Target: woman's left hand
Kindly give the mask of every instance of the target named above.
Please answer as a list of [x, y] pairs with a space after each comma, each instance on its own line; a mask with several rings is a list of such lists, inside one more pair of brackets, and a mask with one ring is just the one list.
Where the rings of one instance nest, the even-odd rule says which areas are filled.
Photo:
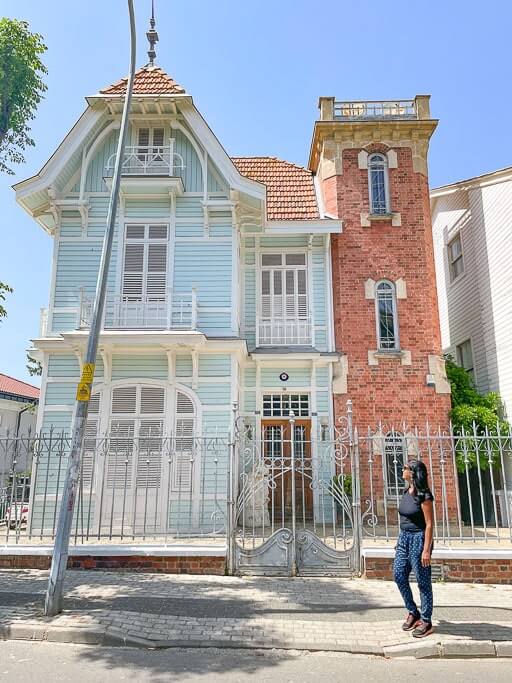
[[427, 567], [430, 566], [431, 562], [431, 553], [428, 551], [423, 550], [421, 557], [421, 563], [423, 567]]

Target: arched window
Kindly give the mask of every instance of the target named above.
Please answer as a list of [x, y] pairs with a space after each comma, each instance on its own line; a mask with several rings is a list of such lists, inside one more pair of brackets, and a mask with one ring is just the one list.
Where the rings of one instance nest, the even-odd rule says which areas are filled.
[[370, 198], [370, 213], [373, 215], [381, 215], [390, 213], [388, 182], [388, 174], [387, 159], [385, 155], [381, 154], [371, 154], [368, 159], [369, 188]]
[[399, 350], [398, 322], [396, 298], [396, 293], [394, 284], [388, 281], [379, 281], [376, 286], [376, 308], [377, 328], [378, 350]]
[[391, 431], [386, 434], [385, 441], [384, 455], [386, 479], [387, 494], [391, 496], [399, 496], [405, 485], [405, 483], [402, 477], [403, 467], [406, 461], [406, 453], [404, 436], [400, 433], [395, 431]]

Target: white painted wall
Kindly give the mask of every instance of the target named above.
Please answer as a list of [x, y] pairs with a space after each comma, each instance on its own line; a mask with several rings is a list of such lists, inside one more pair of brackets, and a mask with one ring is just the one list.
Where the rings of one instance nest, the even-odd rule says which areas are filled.
[[[489, 175], [470, 182], [452, 192], [433, 197], [432, 202], [433, 234], [443, 350], [453, 353], [456, 346], [470, 337], [472, 343], [477, 387], [482, 391], [498, 391], [502, 397], [509, 420], [512, 416], [512, 281], [511, 277], [512, 251], [512, 174], [497, 173], [495, 178]], [[450, 284], [447, 250], [447, 244], [460, 228], [464, 259], [464, 274]]]

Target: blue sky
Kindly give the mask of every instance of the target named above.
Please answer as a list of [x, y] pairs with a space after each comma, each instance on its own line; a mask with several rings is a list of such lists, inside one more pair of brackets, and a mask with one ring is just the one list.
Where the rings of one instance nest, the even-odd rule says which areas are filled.
[[[261, 0], [252, 3], [239, 0], [185, 0], [156, 0], [157, 28], [160, 34], [157, 62], [193, 95], [195, 102], [226, 149], [232, 155], [273, 155], [305, 165], [319, 96], [335, 96], [339, 99], [404, 99], [430, 92], [432, 114], [441, 121], [430, 148], [430, 182], [436, 186], [512, 165], [510, 27], [512, 23], [512, 3], [505, 0], [450, 0], [425, 2], [398, 0]], [[7, 301], [8, 317], [0, 326], [0, 371], [32, 382], [25, 370], [25, 350], [38, 331], [39, 309], [47, 305], [53, 241], [15, 203], [11, 184], [37, 172], [84, 109], [84, 97], [126, 74], [128, 61], [128, 26], [125, 0], [88, 0], [82, 3], [59, 0], [2, 0], [1, 14], [28, 20], [32, 30], [42, 33], [49, 48], [46, 55], [48, 91], [31, 129], [37, 146], [28, 152], [15, 177], [0, 176], [0, 226], [2, 233], [0, 256], [0, 279], [16, 289]], [[139, 65], [146, 63], [146, 32], [150, 0], [136, 0]]]

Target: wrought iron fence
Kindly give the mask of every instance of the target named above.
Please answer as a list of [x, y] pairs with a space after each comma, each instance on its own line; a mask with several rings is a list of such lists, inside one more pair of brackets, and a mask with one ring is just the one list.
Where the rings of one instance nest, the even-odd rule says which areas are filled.
[[[220, 436], [198, 438], [189, 433], [167, 437], [160, 436], [156, 425], [155, 430], [145, 429], [145, 435], [134, 438], [129, 429], [121, 429], [105, 438], [89, 438], [86, 434], [72, 528], [72, 543], [119, 542], [137, 540], [170, 543], [203, 538], [220, 538], [224, 543], [226, 532], [226, 498], [229, 458], [229, 438]], [[70, 443], [69, 435], [52, 431], [46, 434], [17, 438], [0, 438], [0, 539], [6, 543], [51, 542], [55, 535]]]
[[[463, 543], [512, 544], [512, 434], [472, 429], [461, 434], [426, 427], [422, 430], [404, 425], [354, 431], [351, 436], [326, 424], [310, 432], [309, 421], [298, 418], [288, 426], [267, 425], [259, 435], [254, 426], [247, 426], [233, 441], [226, 435], [199, 438], [190, 433], [163, 437], [157, 425], [135, 437], [132, 426], [102, 438], [86, 436], [73, 522], [73, 543], [113, 543], [124, 542], [193, 543], [208, 538], [224, 543], [234, 538], [241, 547], [258, 547], [278, 529], [289, 527], [293, 512], [296, 528], [311, 532], [332, 549], [343, 550], [355, 542], [374, 543], [393, 541], [399, 530], [398, 504], [405, 486], [401, 471], [405, 460], [420, 459], [426, 464], [434, 499], [434, 536], [438, 544]], [[70, 442], [69, 435], [53, 431], [43, 434], [0, 438], [0, 543], [51, 543], [55, 534]], [[232, 515], [226, 514], [230, 502]]]
[[427, 425], [421, 430], [404, 425], [388, 427], [381, 425], [376, 429], [355, 435], [355, 446], [361, 470], [361, 521], [363, 540], [389, 540], [397, 536], [399, 522], [398, 506], [405, 486], [402, 476], [402, 466], [408, 460], [416, 459], [423, 461], [427, 468], [431, 490], [434, 496], [434, 538], [445, 545], [454, 542], [482, 542], [489, 543], [512, 542], [512, 433], [500, 433], [498, 425], [494, 433], [480, 430], [476, 426], [459, 434], [450, 429], [446, 431], [434, 430]]

